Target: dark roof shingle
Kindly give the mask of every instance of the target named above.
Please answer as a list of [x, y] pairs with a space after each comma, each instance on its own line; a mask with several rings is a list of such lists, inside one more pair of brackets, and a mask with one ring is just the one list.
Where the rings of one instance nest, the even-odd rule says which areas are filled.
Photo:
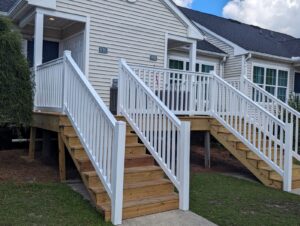
[[198, 41], [197, 44], [197, 49], [205, 51], [213, 52], [215, 53], [226, 54], [226, 53], [218, 48], [207, 41], [205, 40], [200, 40], [202, 41]]
[[250, 51], [258, 52], [282, 57], [286, 57], [290, 58], [294, 56], [300, 56], [300, 39], [297, 39], [292, 36], [285, 34], [265, 29], [255, 26], [242, 23], [237, 21], [216, 16], [185, 8], [179, 7], [180, 10], [190, 19], [195, 22], [200, 24], [208, 29], [243, 48]]
[[8, 12], [14, 5], [15, 4], [19, 1], [17, 0], [0, 0], [0, 11], [4, 12]]

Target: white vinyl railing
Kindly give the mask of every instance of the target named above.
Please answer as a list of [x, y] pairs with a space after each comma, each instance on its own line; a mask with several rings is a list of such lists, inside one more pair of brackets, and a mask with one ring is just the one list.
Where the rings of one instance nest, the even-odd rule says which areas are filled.
[[212, 115], [248, 147], [263, 160], [274, 170], [283, 177], [284, 186], [284, 190], [291, 191], [292, 171], [292, 154], [291, 150], [292, 144], [292, 124], [288, 123], [284, 123], [276, 117], [271, 114], [262, 107], [256, 103], [218, 76], [216, 74], [213, 79], [214, 80], [211, 92], [211, 96], [212, 100], [211, 104]]
[[[125, 149], [126, 126], [125, 122], [118, 122], [110, 112], [73, 59], [69, 51], [65, 51], [64, 58], [58, 60], [60, 65], [59, 76], [55, 74], [56, 70], [57, 64], [52, 63], [45, 65], [39, 67], [35, 77], [37, 84], [36, 101], [39, 105], [34, 107], [37, 109], [40, 107], [53, 107], [52, 103], [57, 103], [56, 107], [62, 112], [67, 114], [77, 134], [105, 189], [111, 200], [112, 220], [113, 224], [121, 224], [122, 220], [123, 192]], [[59, 77], [60, 84], [55, 87], [51, 76], [55, 78]], [[46, 93], [42, 92], [46, 89]]]
[[210, 115], [214, 117], [224, 126], [229, 130], [279, 174], [284, 178], [284, 189], [288, 191], [291, 187], [291, 171], [292, 161], [290, 156], [291, 152], [291, 143], [289, 139], [293, 132], [289, 120], [285, 123], [266, 110], [237, 89], [240, 88], [240, 80], [230, 80], [230, 84], [215, 74], [193, 73], [193, 72], [133, 66], [133, 70], [138, 76], [151, 90], [173, 113], [184, 115]]
[[161, 69], [145, 67], [141, 67], [133, 66], [132, 69], [139, 77], [160, 99], [174, 114], [181, 115], [206, 114], [210, 111], [209, 106], [209, 95], [208, 91], [211, 84], [210, 83], [212, 76], [211, 74], [203, 73], [195, 73], [187, 71], [174, 70], [168, 69]]
[[63, 57], [58, 59], [54, 60], [39, 66], [35, 72], [35, 97], [34, 104], [37, 110], [48, 110], [61, 111], [63, 108], [63, 84], [64, 70]]
[[118, 94], [118, 113], [124, 115], [127, 120], [157, 162], [179, 191], [179, 207], [183, 210], [188, 210], [189, 206], [189, 174], [190, 126], [189, 122], [181, 122], [163, 103], [131, 69], [124, 60], [120, 60], [119, 85], [120, 83]]
[[274, 96], [245, 77], [243, 80], [242, 87], [245, 94], [249, 96], [252, 100], [261, 106], [274, 116], [279, 119], [285, 123], [289, 123], [293, 124], [293, 142], [292, 147], [293, 155], [296, 159], [300, 161], [300, 143], [299, 139], [300, 133], [299, 129], [300, 125], [300, 112], [299, 112], [291, 107], [286, 103], [285, 103]]

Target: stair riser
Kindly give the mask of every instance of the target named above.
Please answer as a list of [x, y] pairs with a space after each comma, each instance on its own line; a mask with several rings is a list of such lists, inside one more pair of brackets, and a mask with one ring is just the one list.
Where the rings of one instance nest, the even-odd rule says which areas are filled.
[[138, 143], [138, 137], [136, 136], [127, 136], [126, 139], [126, 144], [131, 144]]
[[140, 182], [154, 180], [161, 179], [165, 176], [164, 175], [163, 171], [148, 171], [150, 172], [135, 173], [125, 174], [125, 175], [124, 179], [125, 183]]
[[91, 176], [87, 178], [89, 187], [99, 187], [103, 188], [103, 186], [99, 178], [97, 177], [99, 176]]
[[75, 129], [74, 131], [73, 127], [69, 126], [70, 127], [66, 126], [65, 126], [63, 130], [64, 134], [64, 135], [72, 133], [76, 134]]
[[169, 194], [174, 191], [174, 188], [172, 184], [165, 184], [161, 185], [154, 185], [141, 188], [125, 189], [124, 192], [124, 200], [126, 201], [135, 200], [144, 199], [148, 197], [160, 197], [160, 196]]
[[79, 145], [81, 144], [80, 140], [76, 137], [67, 137], [67, 142], [68, 142], [70, 146], [74, 146]]
[[[174, 210], [179, 208], [178, 199], [168, 201], [164, 202], [162, 202], [135, 207], [125, 208], [123, 210], [123, 219], [128, 219], [146, 215], [148, 215], [163, 212]], [[111, 213], [110, 211], [106, 211], [105, 214], [105, 220], [108, 221], [111, 219]]]
[[62, 126], [72, 126], [68, 118], [66, 117], [60, 117], [60, 120], [59, 125]]
[[87, 157], [85, 156], [87, 156], [86, 152], [82, 149], [73, 149], [72, 151], [75, 158]]
[[94, 171], [94, 168], [90, 162], [80, 162], [82, 163], [78, 163], [80, 172], [83, 172]]
[[147, 157], [138, 159], [126, 159], [125, 162], [125, 168], [135, 167], [146, 166], [154, 165], [154, 159], [150, 156], [151, 157]]
[[[129, 201], [142, 199], [149, 198], [158, 197], [172, 193], [174, 190], [174, 188], [172, 184], [165, 184], [161, 185], [155, 185], [139, 188], [125, 189], [123, 195], [124, 195], [123, 200], [124, 201]], [[102, 193], [96, 193], [98, 194], [93, 193], [96, 198], [98, 206], [102, 204], [100, 203], [105, 203], [110, 202], [110, 198], [109, 197], [105, 192], [100, 192]]]
[[135, 154], [133, 155], [145, 154], [146, 152], [146, 151], [145, 147], [138, 146], [136, 147], [126, 147], [126, 154]]

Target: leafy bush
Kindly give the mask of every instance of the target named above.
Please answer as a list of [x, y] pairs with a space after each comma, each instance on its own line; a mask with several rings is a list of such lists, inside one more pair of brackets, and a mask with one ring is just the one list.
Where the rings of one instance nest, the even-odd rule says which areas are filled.
[[291, 95], [289, 101], [289, 105], [296, 110], [300, 112], [300, 98], [299, 96]]
[[15, 125], [19, 127], [23, 126], [27, 126], [31, 123], [33, 104], [33, 83], [31, 77], [31, 75], [27, 61], [23, 55], [21, 49], [21, 35], [16, 30], [10, 20], [0, 16], [0, 127]]

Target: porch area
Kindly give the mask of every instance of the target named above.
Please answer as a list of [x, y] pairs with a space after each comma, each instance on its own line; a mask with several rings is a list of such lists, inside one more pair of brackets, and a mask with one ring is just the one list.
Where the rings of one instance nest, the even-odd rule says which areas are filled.
[[[201, 130], [211, 134], [265, 185], [289, 191], [300, 186], [300, 167], [292, 161], [299, 159], [298, 139], [294, 139], [298, 131], [292, 123], [299, 123], [296, 113], [254, 85], [249, 87], [259, 94], [259, 98], [268, 98], [291, 116], [288, 120], [269, 109], [255, 100], [232, 86], [215, 73], [202, 73], [135, 66], [130, 66], [122, 59], [119, 65], [119, 81], [118, 98], [118, 117], [112, 114], [87, 79], [72, 57], [70, 52], [66, 51], [62, 59], [37, 67], [36, 73], [35, 122], [33, 127], [50, 129], [52, 124], [46, 123], [53, 121], [55, 130], [59, 133], [61, 151], [66, 146], [94, 201], [107, 220], [111, 220], [114, 224], [118, 224], [124, 219], [174, 209], [189, 210], [189, 200], [190, 130]], [[52, 117], [58, 114], [57, 119], [44, 119], [50, 116], [45, 112], [57, 112]], [[31, 154], [34, 149], [34, 128], [32, 137]], [[64, 178], [63, 169], [60, 178]]]

